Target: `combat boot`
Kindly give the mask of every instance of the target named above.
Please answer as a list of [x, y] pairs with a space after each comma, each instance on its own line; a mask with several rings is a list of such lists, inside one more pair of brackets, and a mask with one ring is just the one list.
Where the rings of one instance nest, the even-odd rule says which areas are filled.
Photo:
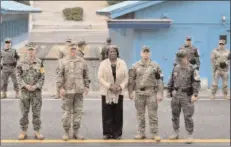
[[44, 137], [39, 131], [35, 131], [35, 139], [42, 140], [44, 140]]
[[186, 144], [190, 144], [193, 143], [193, 135], [192, 134], [188, 134], [188, 136], [186, 140]]
[[19, 96], [19, 91], [16, 91], [15, 98], [17, 98], [18, 100]]
[[210, 98], [212, 100], [216, 99], [215, 98], [215, 94], [212, 94]]
[[156, 135], [153, 136], [153, 138], [156, 142], [160, 142], [161, 141], [161, 137], [160, 136], [156, 134]]
[[61, 91], [57, 90], [55, 99], [59, 99], [60, 97], [60, 92]]
[[64, 141], [68, 141], [69, 139], [69, 131], [65, 131], [62, 137]]
[[225, 99], [229, 100], [231, 98], [229, 96], [225, 94], [224, 96], [224, 100]]
[[6, 92], [2, 92], [1, 97], [1, 99], [7, 98], [7, 93]]
[[138, 140], [141, 139], [145, 139], [147, 137], [143, 134], [138, 134], [133, 138]]
[[174, 140], [179, 139], [179, 130], [175, 130], [173, 135], [169, 136], [170, 141], [171, 140]]
[[80, 140], [84, 140], [84, 137], [79, 135], [78, 136], [78, 131], [75, 131], [74, 129], [73, 135], [73, 139]]
[[25, 131], [21, 131], [21, 133], [20, 133], [18, 138], [19, 140], [23, 140], [27, 138], [27, 132]]

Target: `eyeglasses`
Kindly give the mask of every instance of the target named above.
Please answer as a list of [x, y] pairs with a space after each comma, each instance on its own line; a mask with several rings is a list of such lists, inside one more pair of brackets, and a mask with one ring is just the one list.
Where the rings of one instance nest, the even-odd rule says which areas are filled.
[[71, 48], [71, 50], [76, 50], [76, 48]]
[[225, 45], [223, 43], [219, 43], [219, 45]]

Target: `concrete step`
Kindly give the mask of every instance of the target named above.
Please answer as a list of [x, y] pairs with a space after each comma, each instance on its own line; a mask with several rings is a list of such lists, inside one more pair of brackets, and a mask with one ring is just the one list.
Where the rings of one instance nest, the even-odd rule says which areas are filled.
[[107, 26], [105, 23], [104, 25], [100, 24], [99, 25], [95, 24], [74, 24], [76, 25], [66, 23], [66, 25], [62, 25], [58, 24], [54, 25], [43, 25], [45, 24], [41, 25], [35, 24], [33, 25], [33, 29], [37, 30], [40, 29], [40, 30], [45, 29], [102, 29], [107, 30]]
[[49, 29], [32, 29], [31, 32], [36, 33], [52, 32], [70, 32], [83, 33], [83, 35], [87, 33], [87, 34], [91, 33], [89, 34], [108, 34], [108, 29], [88, 29], [90, 28], [80, 29], [66, 28], [60, 29], [62, 28], [58, 29], [51, 28]]

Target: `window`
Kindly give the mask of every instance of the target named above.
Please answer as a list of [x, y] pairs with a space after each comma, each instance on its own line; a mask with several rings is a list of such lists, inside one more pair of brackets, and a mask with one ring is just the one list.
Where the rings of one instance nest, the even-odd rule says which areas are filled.
[[219, 37], [220, 40], [225, 40], [225, 44], [227, 44], [227, 35], [220, 35], [220, 39]]

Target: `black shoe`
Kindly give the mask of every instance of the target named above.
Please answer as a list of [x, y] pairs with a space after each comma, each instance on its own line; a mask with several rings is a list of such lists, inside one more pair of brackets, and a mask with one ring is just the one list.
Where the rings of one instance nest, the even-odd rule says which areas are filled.
[[121, 139], [121, 136], [117, 136], [115, 135], [111, 137], [114, 139], [119, 140]]
[[103, 138], [105, 140], [107, 140], [111, 138], [109, 135], [104, 135]]

